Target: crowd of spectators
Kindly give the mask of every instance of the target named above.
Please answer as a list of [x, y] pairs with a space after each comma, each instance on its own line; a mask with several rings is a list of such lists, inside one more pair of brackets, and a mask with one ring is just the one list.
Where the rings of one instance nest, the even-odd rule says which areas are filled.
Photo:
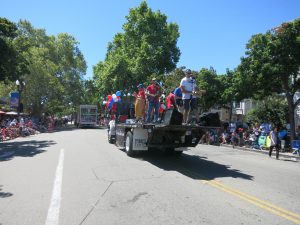
[[[201, 137], [200, 143], [205, 144], [211, 144], [215, 145], [224, 144], [232, 145], [233, 148], [237, 146], [250, 148], [259, 150], [264, 149], [268, 149], [270, 145], [270, 139], [269, 134], [273, 127], [271, 124], [265, 123], [260, 124], [256, 123], [250, 126], [244, 124], [236, 125], [236, 124], [229, 126], [229, 124], [219, 129], [215, 128], [212, 128], [206, 131], [206, 133]], [[278, 146], [283, 151], [291, 147], [291, 145], [288, 133], [288, 129], [284, 127], [280, 127], [277, 133]]]
[[52, 132], [56, 127], [65, 126], [69, 121], [65, 118], [55, 118], [50, 116], [46, 117], [36, 118], [28, 116], [22, 116], [0, 115], [0, 141], [4, 141], [11, 140], [18, 137], [23, 137], [40, 133], [47, 132]]
[[[224, 129], [219, 138], [220, 143], [225, 144], [229, 144], [233, 146], [233, 147], [238, 146], [242, 146], [249, 147], [253, 149], [261, 149], [268, 148], [270, 144], [270, 140], [269, 135], [270, 132], [273, 128], [275, 126], [267, 123], [260, 124], [256, 123], [251, 126], [242, 126], [234, 127], [234, 129], [229, 129], [231, 128]], [[289, 145], [289, 141], [288, 130], [284, 127], [280, 127], [277, 133], [278, 139], [278, 144], [283, 150]]]

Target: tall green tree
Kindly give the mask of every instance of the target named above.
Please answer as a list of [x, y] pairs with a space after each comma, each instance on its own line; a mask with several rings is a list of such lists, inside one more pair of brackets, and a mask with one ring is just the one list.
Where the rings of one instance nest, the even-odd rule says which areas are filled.
[[14, 40], [17, 36], [17, 28], [16, 24], [12, 22], [5, 18], [0, 17], [0, 81], [9, 81], [14, 81], [19, 78], [20, 74], [27, 72], [26, 67], [26, 61], [21, 56], [21, 54], [19, 54], [19, 50], [15, 44]]
[[183, 77], [185, 77], [185, 71], [184, 73], [185, 67], [179, 67], [181, 68], [177, 68], [168, 74], [164, 76], [164, 83], [166, 87], [166, 92], [169, 93], [176, 88], [180, 86], [180, 82]]
[[96, 104], [94, 105], [102, 104], [102, 103], [104, 100], [103, 96], [100, 96], [96, 86], [94, 82], [94, 80], [85, 80], [84, 83], [83, 87], [84, 89], [84, 94], [82, 97], [81, 102], [85, 104]]
[[241, 64], [238, 69], [239, 71], [238, 75], [241, 82], [243, 82], [247, 90], [248, 97], [262, 98], [275, 93], [284, 93], [287, 100], [289, 112], [289, 121], [291, 125], [291, 138], [295, 139], [295, 131], [294, 110], [300, 100], [293, 102], [294, 93], [300, 90], [299, 68], [300, 70], [300, 17], [291, 22], [284, 23], [277, 27], [268, 31], [264, 34], [258, 34], [253, 36], [249, 41], [246, 47], [246, 56], [242, 58]]
[[216, 102], [221, 106], [227, 106], [229, 102], [234, 101], [238, 101], [244, 98], [240, 95], [239, 89], [240, 89], [237, 82], [236, 81], [236, 70], [231, 70], [227, 69], [226, 74], [222, 74], [217, 76], [217, 77], [219, 84], [219, 85], [215, 87], [219, 88], [218, 92], [220, 93], [220, 97], [218, 101]]
[[247, 113], [246, 118], [245, 120], [249, 123], [253, 123], [258, 122], [259, 124], [263, 123], [267, 121], [275, 125], [282, 125], [282, 126], [286, 125], [286, 122], [288, 118], [288, 109], [286, 97], [275, 94], [277, 95], [268, 96], [261, 100], [257, 101], [257, 106], [256, 108], [251, 110]]
[[51, 60], [57, 67], [54, 75], [64, 87], [64, 95], [62, 100], [65, 105], [71, 104], [76, 105], [83, 103], [85, 103], [82, 98], [85, 92], [84, 87], [84, 76], [86, 72], [87, 66], [83, 55], [80, 50], [78, 46], [78, 41], [76, 41], [74, 37], [66, 33], [60, 33], [56, 37], [52, 37], [54, 41], [51, 41]]
[[218, 105], [222, 102], [221, 97], [223, 89], [222, 84], [216, 72], [213, 68], [208, 69], [206, 68], [202, 68], [199, 72], [198, 76], [196, 76], [196, 78], [199, 89], [206, 90], [206, 92], [200, 99], [200, 107], [202, 111], [207, 111], [212, 107]]
[[29, 73], [23, 76], [22, 79], [27, 83], [24, 92], [24, 105], [30, 108], [33, 114], [40, 115], [41, 113], [46, 111], [52, 114], [60, 113], [64, 111], [68, 111], [67, 108], [80, 103], [84, 88], [83, 87], [83, 76], [86, 70], [86, 64], [83, 56], [78, 47], [78, 42], [71, 36], [67, 34], [60, 34], [56, 37], [47, 35], [45, 29], [36, 29], [27, 21], [21, 21], [18, 24], [18, 36], [15, 41], [21, 50], [22, 48], [22, 55], [29, 63], [28, 67]]
[[125, 86], [128, 90], [135, 88], [137, 83], [144, 82], [152, 75], [167, 74], [176, 68], [176, 64], [179, 60], [180, 52], [177, 46], [177, 40], [179, 36], [178, 25], [175, 23], [167, 23], [167, 16], [158, 11], [154, 12], [150, 9], [144, 0], [139, 7], [131, 9], [126, 17], [127, 21], [123, 26], [123, 33], [116, 34], [113, 41], [109, 43], [106, 56], [105, 61], [98, 63], [94, 68], [94, 78], [99, 89], [104, 95], [116, 90], [120, 90]]

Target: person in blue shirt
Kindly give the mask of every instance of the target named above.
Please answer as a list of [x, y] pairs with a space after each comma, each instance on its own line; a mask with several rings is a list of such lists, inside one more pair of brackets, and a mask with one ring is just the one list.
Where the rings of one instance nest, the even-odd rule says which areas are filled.
[[182, 98], [182, 92], [180, 87], [177, 87], [174, 91], [176, 106], [177, 104], [177, 108], [179, 112], [182, 112], [183, 103]]

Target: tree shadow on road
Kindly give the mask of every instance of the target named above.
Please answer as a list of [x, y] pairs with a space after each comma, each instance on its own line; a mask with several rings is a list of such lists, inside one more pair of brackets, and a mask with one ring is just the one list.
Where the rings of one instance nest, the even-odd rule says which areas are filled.
[[3, 198], [10, 197], [14, 194], [7, 192], [3, 192], [2, 189], [2, 185], [0, 185], [0, 198]]
[[38, 141], [32, 140], [30, 141], [10, 142], [8, 142], [0, 143], [0, 161], [7, 161], [12, 159], [15, 157], [32, 157], [38, 154], [42, 153], [46, 151], [45, 148], [55, 144], [57, 143], [53, 141]]
[[169, 171], [176, 171], [180, 173], [193, 179], [200, 180], [212, 180], [216, 178], [226, 177], [239, 178], [249, 180], [253, 180], [253, 176], [244, 173], [239, 170], [233, 169], [232, 170], [230, 165], [225, 165], [217, 163], [213, 161], [209, 161], [206, 157], [201, 157], [197, 155], [182, 154], [182, 155], [178, 157], [174, 156], [167, 156], [162, 153], [156, 152], [151, 152], [142, 155], [141, 159], [147, 161], [152, 164], [164, 170]]

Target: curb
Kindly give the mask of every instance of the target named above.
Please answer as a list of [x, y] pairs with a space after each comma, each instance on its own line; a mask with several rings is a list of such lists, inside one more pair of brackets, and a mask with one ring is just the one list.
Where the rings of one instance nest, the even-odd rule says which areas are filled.
[[[268, 150], [258, 150], [256, 149], [254, 150], [250, 148], [237, 146], [233, 147], [232, 145], [226, 144], [220, 144], [220, 146], [226, 147], [228, 148], [237, 149], [239, 150], [252, 152], [264, 154], [268, 155]], [[300, 161], [300, 156], [296, 154], [288, 153], [279, 152], [279, 157], [284, 158], [293, 159], [299, 161]], [[276, 151], [273, 150], [272, 155], [273, 156], [275, 157], [276, 155]]]

